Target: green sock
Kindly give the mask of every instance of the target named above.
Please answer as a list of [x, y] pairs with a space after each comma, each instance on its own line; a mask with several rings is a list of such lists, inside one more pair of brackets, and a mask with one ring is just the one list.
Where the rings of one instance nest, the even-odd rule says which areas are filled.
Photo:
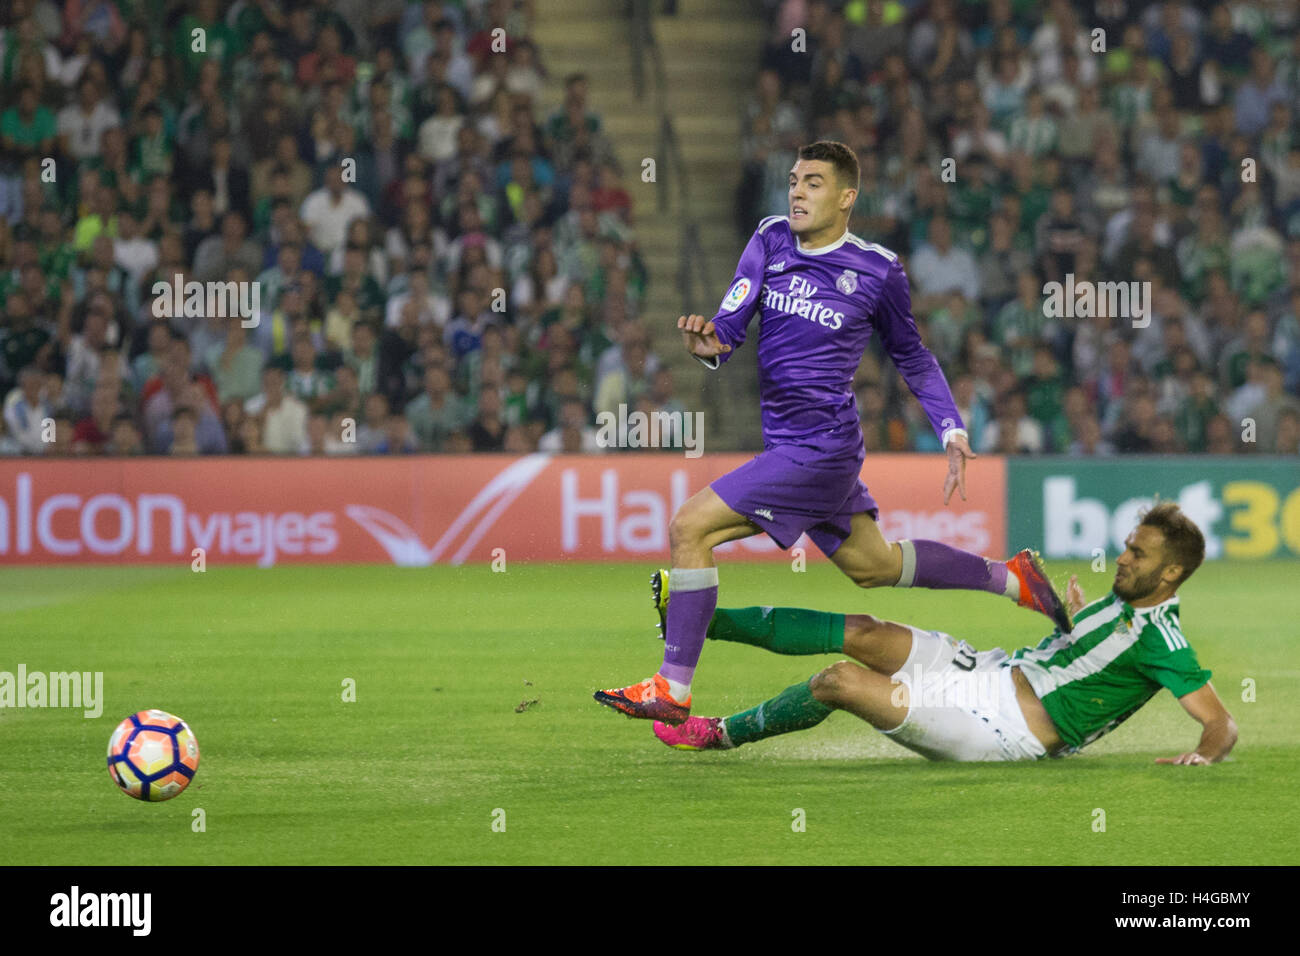
[[713, 639], [749, 644], [782, 654], [804, 655], [842, 652], [844, 643], [845, 615], [818, 611], [792, 608], [749, 607], [737, 609], [716, 609], [706, 636]]
[[751, 709], [726, 718], [723, 725], [727, 736], [735, 746], [777, 735], [810, 728], [824, 720], [834, 709], [813, 698], [809, 680], [791, 686], [775, 697]]

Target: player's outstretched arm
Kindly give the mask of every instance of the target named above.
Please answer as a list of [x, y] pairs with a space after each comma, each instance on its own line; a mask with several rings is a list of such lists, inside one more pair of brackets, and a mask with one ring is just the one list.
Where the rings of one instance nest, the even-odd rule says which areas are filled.
[[1207, 682], [1201, 688], [1180, 698], [1179, 702], [1187, 712], [1203, 726], [1202, 737], [1195, 751], [1172, 758], [1157, 758], [1156, 763], [1179, 765], [1199, 765], [1219, 762], [1230, 752], [1237, 740], [1237, 726], [1218, 697], [1211, 684]]
[[873, 318], [881, 342], [908, 386], [920, 403], [948, 454], [948, 470], [943, 489], [945, 506], [949, 503], [954, 488], [966, 501], [965, 480], [966, 460], [975, 458], [954, 399], [945, 377], [935, 357], [922, 342], [911, 308], [910, 288], [905, 269], [896, 259], [890, 265]]
[[700, 315], [678, 316], [677, 328], [682, 331], [684, 345], [688, 353], [698, 358], [707, 359], [716, 357], [731, 351], [731, 346], [722, 342], [718, 336], [713, 322]]

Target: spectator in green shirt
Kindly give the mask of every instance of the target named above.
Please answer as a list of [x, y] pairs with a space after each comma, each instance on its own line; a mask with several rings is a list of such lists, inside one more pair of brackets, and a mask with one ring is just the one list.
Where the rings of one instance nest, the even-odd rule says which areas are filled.
[[[261, 375], [264, 363], [262, 352], [248, 342], [248, 330], [238, 318], [225, 320], [225, 341], [211, 347], [206, 357], [206, 364], [217, 387], [219, 400], [223, 406], [231, 400], [245, 401], [259, 394], [261, 390]], [[165, 330], [165, 324], [159, 322], [158, 326]], [[153, 336], [151, 329], [151, 345]]]
[[324, 412], [332, 418], [339, 415], [352, 418], [354, 422], [360, 420], [362, 415], [364, 397], [360, 389], [358, 375], [354, 368], [346, 364], [341, 364], [333, 372], [334, 388], [323, 404]]
[[1266, 313], [1257, 309], [1249, 313], [1244, 320], [1242, 334], [1227, 344], [1223, 349], [1220, 372], [1223, 385], [1229, 392], [1246, 384], [1250, 363], [1271, 357], [1270, 346], [1270, 323]]
[[323, 411], [334, 386], [332, 376], [318, 366], [316, 349], [310, 334], [296, 334], [291, 345], [292, 366], [286, 381], [287, 390], [306, 405], [312, 413]]
[[42, 272], [51, 284], [60, 283], [68, 277], [76, 259], [76, 251], [66, 239], [64, 225], [58, 209], [50, 207], [41, 210], [38, 245], [38, 264]]
[[166, 128], [162, 111], [157, 105], [151, 104], [143, 112], [141, 119], [142, 132], [132, 140], [131, 155], [133, 168], [140, 180], [146, 180], [154, 176], [169, 176], [173, 168], [174, 143]]
[[1028, 412], [1044, 428], [1047, 450], [1062, 453], [1068, 451], [1071, 439], [1070, 428], [1064, 409], [1065, 381], [1058, 362], [1050, 346], [1041, 342], [1034, 348], [1032, 372], [1025, 383], [1025, 394]]
[[1231, 253], [1229, 272], [1232, 288], [1251, 306], [1260, 306], [1287, 286], [1287, 278], [1282, 237], [1272, 228], [1262, 225], [1240, 227], [1234, 234], [1230, 245]]
[[460, 398], [452, 390], [450, 377], [445, 369], [440, 366], [434, 366], [427, 369], [424, 376], [424, 390], [406, 405], [405, 415], [421, 451], [441, 451], [444, 441], [451, 433], [467, 426], [473, 417]]
[[1207, 452], [1208, 430], [1210, 421], [1220, 414], [1220, 410], [1216, 398], [1215, 384], [1211, 374], [1198, 370], [1191, 375], [1188, 395], [1173, 413], [1175, 426], [1188, 452], [1199, 453]]
[[28, 296], [21, 288], [12, 289], [6, 299], [3, 329], [5, 333], [0, 339], [0, 366], [9, 369], [12, 377], [7, 386], [15, 383], [18, 371], [30, 365], [46, 367], [54, 345], [48, 331], [36, 323]]
[[1037, 89], [1031, 89], [1027, 97], [1025, 114], [1013, 118], [1009, 128], [1008, 142], [1010, 149], [1028, 154], [1033, 159], [1042, 158], [1055, 149], [1058, 137], [1058, 129], [1056, 121], [1046, 110], [1042, 95]]
[[1181, 280], [1181, 289], [1188, 298], [1199, 302], [1206, 294], [1206, 278], [1212, 272], [1228, 273], [1230, 266], [1229, 240], [1224, 225], [1218, 193], [1212, 186], [1204, 187], [1196, 203], [1196, 230], [1182, 239], [1176, 246], [1176, 257]]
[[344, 360], [357, 374], [360, 391], [364, 395], [369, 395], [374, 392], [377, 384], [378, 364], [377, 340], [374, 328], [366, 322], [358, 322], [352, 326], [350, 347], [345, 351]]
[[184, 14], [173, 32], [172, 52], [181, 62], [184, 84], [191, 88], [198, 79], [199, 71], [204, 61], [210, 58], [218, 60], [224, 74], [233, 62], [240, 49], [239, 35], [229, 28], [221, 16], [217, 0], [197, 0], [195, 11]]
[[1032, 371], [1035, 344], [1044, 335], [1050, 321], [1044, 313], [1042, 290], [1034, 271], [1026, 270], [1020, 273], [1017, 279], [1017, 298], [998, 311], [993, 323], [993, 339], [1003, 350], [1016, 377], [1024, 377]]
[[0, 140], [7, 158], [19, 167], [28, 156], [46, 157], [52, 155], [57, 133], [55, 114], [49, 108], [40, 104], [37, 89], [30, 84], [25, 84], [19, 89], [16, 103], [0, 114]]

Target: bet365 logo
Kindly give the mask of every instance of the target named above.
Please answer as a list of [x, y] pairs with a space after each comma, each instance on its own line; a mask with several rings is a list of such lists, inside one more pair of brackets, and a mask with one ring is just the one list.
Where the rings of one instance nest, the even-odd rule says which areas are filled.
[[[1111, 509], [1102, 499], [1078, 495], [1077, 479], [1072, 476], [1051, 476], [1043, 480], [1044, 552], [1051, 557], [1090, 557], [1096, 549], [1123, 551], [1127, 534], [1137, 522], [1139, 513], [1155, 504], [1152, 497], [1136, 497], [1122, 501]], [[1214, 495], [1210, 481], [1199, 481], [1186, 486], [1179, 492], [1178, 505], [1205, 533], [1207, 558], [1218, 558], [1222, 552], [1222, 542], [1210, 530], [1223, 514], [1223, 506]]]

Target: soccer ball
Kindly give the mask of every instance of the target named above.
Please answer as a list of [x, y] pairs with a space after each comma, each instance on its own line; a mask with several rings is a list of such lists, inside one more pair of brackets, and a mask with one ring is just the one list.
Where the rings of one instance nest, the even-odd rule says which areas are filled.
[[164, 801], [179, 795], [189, 784], [197, 770], [200, 756], [196, 738], [187, 724], [179, 718], [160, 710], [152, 709], [133, 714], [121, 722], [112, 734], [108, 747], [107, 763], [110, 776], [121, 790], [134, 798], [154, 802]]

